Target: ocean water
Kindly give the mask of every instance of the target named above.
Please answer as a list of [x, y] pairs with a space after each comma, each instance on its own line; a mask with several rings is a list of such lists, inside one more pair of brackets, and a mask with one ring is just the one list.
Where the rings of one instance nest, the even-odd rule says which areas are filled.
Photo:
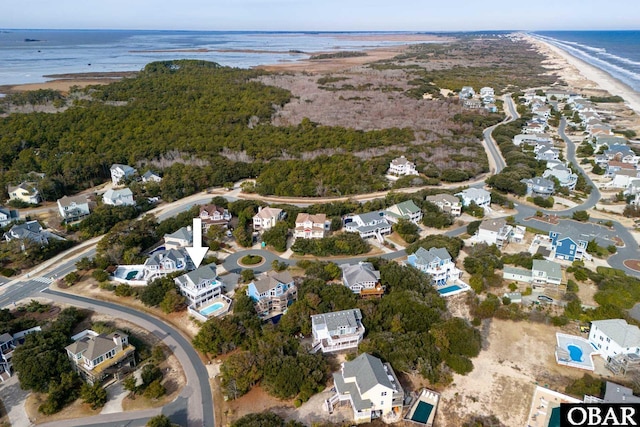
[[[0, 85], [42, 82], [48, 80], [44, 75], [70, 73], [118, 71], [136, 71], [142, 69], [149, 62], [174, 59], [201, 59], [241, 68], [304, 59], [314, 52], [333, 50], [357, 50], [409, 43], [400, 41], [359, 40], [349, 36], [355, 36], [384, 33], [282, 32], [213, 32], [191, 31], [140, 31], [118, 30], [0, 30]], [[196, 49], [210, 50], [206, 52], [176, 52], [176, 50], [192, 50]], [[240, 52], [236, 50], [253, 50], [262, 52]], [[160, 50], [175, 50], [173, 52], [157, 52]], [[234, 50], [229, 52], [215, 50]]]
[[637, 92], [640, 92], [640, 31], [544, 31], [532, 34], [562, 49], [584, 61], [605, 71], [632, 88]]

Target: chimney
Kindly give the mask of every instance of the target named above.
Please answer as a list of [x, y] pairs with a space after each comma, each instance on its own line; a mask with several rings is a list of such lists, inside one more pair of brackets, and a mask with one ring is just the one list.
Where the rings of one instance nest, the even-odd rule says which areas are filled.
[[192, 231], [192, 226], [190, 225], [187, 226], [187, 231], [190, 232]]
[[119, 352], [123, 350], [123, 346], [122, 337], [117, 333], [116, 332], [113, 336], [113, 340], [117, 347], [116, 348], [116, 352]]

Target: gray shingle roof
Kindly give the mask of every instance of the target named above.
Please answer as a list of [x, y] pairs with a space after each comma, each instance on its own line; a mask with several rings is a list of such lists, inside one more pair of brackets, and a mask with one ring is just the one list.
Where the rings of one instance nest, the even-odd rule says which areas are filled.
[[321, 314], [311, 316], [312, 324], [313, 326], [325, 324], [328, 331], [335, 331], [339, 329], [339, 327], [344, 326], [351, 328], [357, 327], [362, 318], [362, 315], [360, 309], [349, 309], [351, 310], [346, 310]]
[[432, 262], [437, 258], [441, 260], [451, 260], [451, 256], [445, 248], [437, 248], [433, 247], [428, 250], [423, 249], [425, 248], [420, 247], [415, 253], [417, 260], [419, 264], [428, 264]]
[[636, 347], [640, 347], [640, 329], [634, 325], [630, 325], [623, 319], [608, 319], [604, 320], [592, 321], [591, 323], [619, 345], [623, 348]]
[[346, 286], [352, 286], [358, 283], [374, 281], [378, 281], [380, 278], [380, 272], [374, 269], [373, 264], [369, 262], [362, 262], [353, 265], [349, 264], [345, 264], [339, 265], [343, 272], [343, 279]]
[[532, 271], [543, 271], [546, 273], [547, 277], [556, 279], [561, 280], [562, 278], [562, 273], [560, 264], [552, 261], [545, 260], [541, 260], [533, 259], [533, 266]]
[[186, 226], [188, 227], [183, 227], [172, 233], [167, 234], [166, 233], [164, 237], [165, 239], [170, 238], [184, 240], [188, 240], [186, 241], [192, 242], [193, 238], [193, 232], [191, 228], [192, 227]]
[[372, 388], [380, 384], [393, 390], [393, 386], [387, 375], [381, 360], [367, 353], [363, 353], [352, 361], [344, 363], [343, 372], [344, 379], [351, 378], [355, 378], [359, 389], [361, 393], [365, 393]]
[[271, 270], [253, 283], [256, 289], [260, 294], [264, 293], [274, 288], [280, 284], [287, 284], [293, 282], [293, 279], [289, 272], [286, 271], [282, 272], [276, 272]]
[[193, 284], [196, 285], [203, 281], [214, 279], [217, 277], [217, 271], [215, 263], [205, 265], [198, 268], [197, 269], [184, 274], [176, 278], [176, 279], [180, 284], [187, 285]]
[[374, 211], [376, 212], [371, 212], [360, 214], [358, 215], [364, 224], [367, 224], [371, 222], [379, 221], [384, 218], [383, 217], [383, 212], [381, 211]]

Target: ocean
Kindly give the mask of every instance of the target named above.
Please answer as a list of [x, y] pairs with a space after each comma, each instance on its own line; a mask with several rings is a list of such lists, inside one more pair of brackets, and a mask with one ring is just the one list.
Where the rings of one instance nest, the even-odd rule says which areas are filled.
[[[97, 30], [0, 30], [0, 85], [43, 82], [49, 80], [45, 75], [71, 73], [120, 71], [139, 71], [149, 62], [174, 59], [199, 59], [216, 62], [222, 65], [244, 68], [307, 58], [310, 53], [331, 50], [359, 50], [410, 43], [401, 41], [379, 41], [356, 36], [400, 33], [375, 33], [353, 32], [346, 33], [324, 32], [241, 32]], [[198, 50], [202, 52], [176, 52], [176, 50]], [[171, 52], [158, 52], [162, 50], [175, 50]]]
[[640, 92], [640, 31], [542, 31], [533, 33], [545, 41], [558, 47], [586, 62], [607, 72], [632, 88], [637, 92]]

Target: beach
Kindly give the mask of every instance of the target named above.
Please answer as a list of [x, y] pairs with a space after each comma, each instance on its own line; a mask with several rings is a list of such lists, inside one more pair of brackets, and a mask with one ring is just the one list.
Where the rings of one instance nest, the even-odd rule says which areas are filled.
[[529, 35], [523, 35], [523, 38], [530, 42], [538, 51], [549, 58], [549, 66], [569, 85], [577, 89], [594, 90], [603, 90], [611, 94], [620, 96], [625, 100], [625, 104], [637, 114], [640, 114], [640, 94], [627, 85], [618, 80], [606, 72], [579, 59], [559, 48], [537, 38]]

